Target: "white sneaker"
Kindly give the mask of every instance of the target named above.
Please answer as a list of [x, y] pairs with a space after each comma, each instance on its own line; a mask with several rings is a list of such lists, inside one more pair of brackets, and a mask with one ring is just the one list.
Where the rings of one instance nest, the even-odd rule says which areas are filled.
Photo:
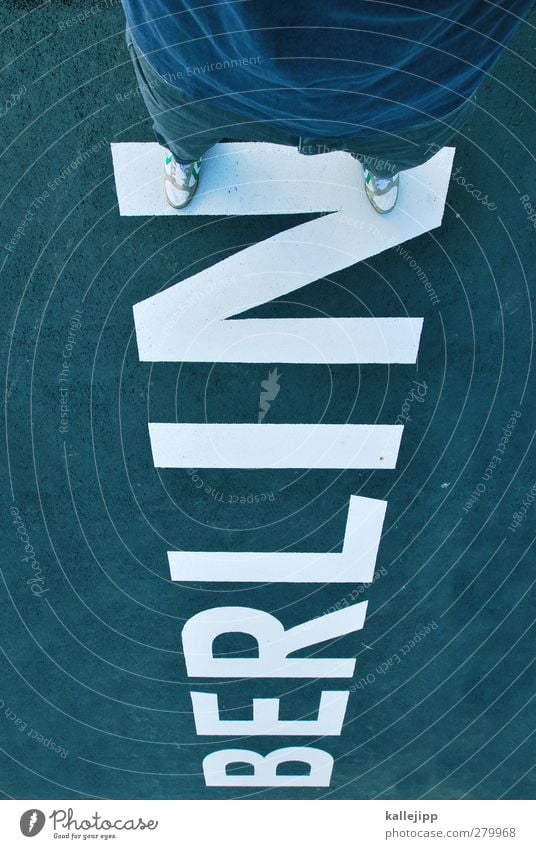
[[173, 155], [167, 150], [164, 162], [164, 184], [167, 201], [174, 208], [179, 209], [184, 207], [190, 203], [197, 189], [199, 181], [199, 175], [201, 159], [185, 165], [176, 161]]
[[365, 190], [367, 198], [375, 210], [382, 214], [388, 213], [393, 209], [397, 201], [399, 192], [399, 173], [387, 178], [377, 178], [363, 165], [363, 170], [365, 182]]

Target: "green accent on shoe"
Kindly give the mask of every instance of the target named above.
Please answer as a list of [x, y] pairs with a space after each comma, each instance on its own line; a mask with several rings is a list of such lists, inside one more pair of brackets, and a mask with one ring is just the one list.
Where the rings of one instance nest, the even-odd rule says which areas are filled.
[[188, 205], [198, 189], [201, 160], [197, 160], [187, 165], [178, 164], [173, 155], [168, 153], [165, 157], [164, 179], [164, 183], [166, 198], [169, 204], [175, 209], [181, 209]]
[[[376, 178], [373, 173], [363, 166], [364, 185], [367, 198], [375, 211], [381, 214], [385, 214], [391, 211], [396, 205], [398, 197], [399, 185], [399, 172], [390, 177], [382, 178]], [[394, 191], [394, 198], [391, 203], [387, 208], [383, 208], [377, 200]], [[379, 187], [379, 182], [384, 183], [382, 188]]]

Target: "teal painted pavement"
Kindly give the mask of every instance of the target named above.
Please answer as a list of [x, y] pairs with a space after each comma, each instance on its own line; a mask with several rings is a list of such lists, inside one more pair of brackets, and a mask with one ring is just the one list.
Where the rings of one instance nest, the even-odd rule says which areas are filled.
[[[3, 512], [0, 726], [1, 792], [13, 798], [533, 798], [533, 614], [535, 478], [532, 303], [536, 191], [532, 156], [534, 128], [530, 64], [535, 38], [525, 24], [481, 92], [475, 117], [459, 143], [442, 228], [253, 311], [255, 317], [332, 315], [425, 316], [418, 366], [279, 366], [279, 391], [264, 416], [264, 422], [406, 422], [395, 471], [199, 470], [154, 470], [147, 421], [258, 422], [260, 394], [272, 365], [139, 363], [134, 332], [132, 304], [238, 250], [314, 216], [227, 218], [120, 218], [116, 202], [109, 142], [153, 140], [124, 45], [122, 12], [117, 4], [58, 3], [46, 6], [11, 0], [0, 10], [4, 69], [0, 102], [2, 214], [1, 264], [7, 404]], [[319, 656], [358, 656], [343, 734], [333, 738], [252, 738], [229, 744], [265, 753], [284, 745], [317, 744], [336, 758], [330, 789], [206, 789], [200, 768], [204, 755], [225, 746], [221, 738], [196, 737], [180, 638], [183, 623], [197, 611], [216, 605], [246, 605], [273, 612], [288, 628], [353, 600], [369, 600], [365, 629], [318, 650]], [[169, 581], [168, 549], [340, 551], [351, 493], [389, 500], [373, 585], [174, 585]], [[261, 680], [194, 682], [195, 689], [218, 694], [227, 719], [250, 719], [252, 697], [282, 697], [281, 718], [315, 718], [322, 682]], [[251, 645], [237, 637], [218, 648], [251, 653]], [[328, 690], [348, 683], [329, 680]]]

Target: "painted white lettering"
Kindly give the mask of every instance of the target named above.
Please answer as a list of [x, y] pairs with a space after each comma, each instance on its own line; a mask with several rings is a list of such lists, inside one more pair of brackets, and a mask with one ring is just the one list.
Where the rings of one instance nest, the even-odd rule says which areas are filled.
[[[331, 755], [320, 749], [309, 747], [289, 747], [272, 751], [265, 757], [251, 750], [229, 749], [214, 752], [206, 756], [202, 762], [206, 786], [231, 787], [286, 787], [290, 786], [317, 787], [329, 787], [333, 765], [333, 759]], [[282, 763], [301, 762], [309, 766], [309, 775], [295, 775], [277, 774], [277, 769]], [[245, 764], [250, 764], [254, 771], [250, 775], [228, 774], [228, 767], [234, 764]]]
[[[192, 677], [226, 677], [241, 678], [245, 677], [302, 678], [352, 677], [355, 667], [355, 658], [288, 658], [289, 653], [360, 630], [364, 625], [367, 603], [363, 602], [321, 616], [286, 630], [277, 618], [263, 611], [245, 607], [224, 607], [208, 609], [193, 616], [186, 623], [182, 632], [183, 651], [188, 675]], [[256, 639], [258, 646], [258, 658], [217, 657], [213, 656], [213, 641], [220, 635], [237, 632], [250, 635]]]
[[322, 691], [317, 720], [279, 720], [280, 698], [260, 699], [253, 699], [253, 720], [221, 720], [219, 714], [218, 695], [210, 693], [191, 692], [191, 696], [197, 735], [271, 735], [305, 736], [312, 735], [339, 736], [341, 732], [350, 691]]
[[172, 581], [250, 582], [323, 583], [349, 582], [364, 583], [372, 582], [387, 503], [387, 501], [351, 495], [342, 552], [306, 553], [284, 552], [231, 552], [196, 551], [167, 552]]

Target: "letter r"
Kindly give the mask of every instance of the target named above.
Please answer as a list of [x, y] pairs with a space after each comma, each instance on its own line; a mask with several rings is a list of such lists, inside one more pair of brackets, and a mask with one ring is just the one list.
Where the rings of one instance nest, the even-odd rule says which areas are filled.
[[[273, 678], [335, 678], [352, 677], [355, 667], [355, 658], [288, 658], [289, 653], [360, 630], [363, 626], [368, 602], [362, 602], [319, 617], [285, 630], [279, 620], [270, 614], [253, 608], [241, 607], [225, 607], [208, 609], [193, 616], [186, 623], [182, 632], [182, 642], [187, 673], [190, 677]], [[247, 634], [255, 638], [258, 644], [258, 658], [215, 658], [213, 654], [213, 641], [220, 635], [237, 632]]]

